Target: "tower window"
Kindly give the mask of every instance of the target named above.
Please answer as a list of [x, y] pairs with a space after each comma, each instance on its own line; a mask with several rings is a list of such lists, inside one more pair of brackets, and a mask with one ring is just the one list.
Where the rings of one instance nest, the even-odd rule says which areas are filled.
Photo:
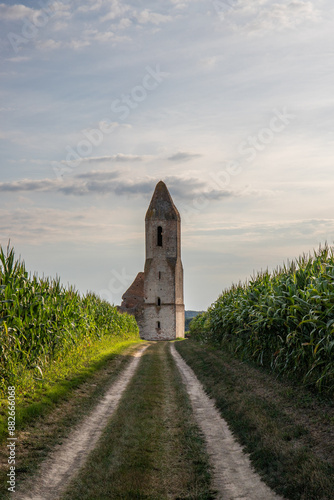
[[162, 244], [162, 227], [160, 226], [158, 226], [157, 231], [157, 246], [162, 246], [160, 247], [164, 246]]
[[157, 299], [157, 305], [160, 306], [161, 304], [161, 299], [159, 296]]
[[161, 280], [161, 271], [159, 271], [158, 275], [158, 279]]
[[157, 328], [160, 329], [161, 327], [160, 321], [157, 321]]

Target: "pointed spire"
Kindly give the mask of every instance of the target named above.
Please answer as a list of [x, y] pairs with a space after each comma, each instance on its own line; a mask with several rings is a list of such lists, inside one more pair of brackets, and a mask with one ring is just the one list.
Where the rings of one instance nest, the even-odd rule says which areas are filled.
[[151, 219], [162, 220], [176, 220], [180, 221], [180, 215], [177, 209], [174, 204], [166, 185], [163, 181], [159, 181], [156, 187], [146, 214], [145, 220]]

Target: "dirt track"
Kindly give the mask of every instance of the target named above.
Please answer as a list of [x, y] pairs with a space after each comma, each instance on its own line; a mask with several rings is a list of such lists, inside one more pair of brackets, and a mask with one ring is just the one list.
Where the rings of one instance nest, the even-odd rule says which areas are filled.
[[213, 402], [206, 394], [193, 371], [176, 351], [174, 344], [171, 344], [171, 351], [173, 356], [185, 382], [197, 422], [204, 434], [214, 471], [214, 489], [218, 491], [217, 499], [226, 500], [277, 500], [282, 499], [267, 487], [256, 473], [252, 470], [249, 459], [234, 438], [225, 421], [220, 415]]
[[[190, 398], [195, 417], [205, 437], [208, 451], [214, 471], [212, 487], [218, 492], [217, 499], [224, 500], [277, 500], [281, 498], [269, 489], [252, 469], [249, 460], [233, 437], [226, 423], [221, 417], [213, 402], [205, 393], [195, 374], [176, 351], [173, 343], [170, 343], [171, 352], [180, 371]], [[13, 496], [17, 500], [58, 500], [65, 490], [69, 482], [73, 478], [84, 463], [89, 453], [95, 446], [109, 418], [116, 409], [124, 391], [135, 372], [142, 354], [148, 346], [144, 346], [135, 352], [134, 357], [128, 366], [111, 386], [102, 400], [88, 417], [77, 427], [73, 431], [63, 444], [58, 446], [42, 465], [38, 475], [22, 484], [22, 488]]]
[[141, 355], [148, 346], [144, 346], [136, 351], [133, 355], [134, 358], [109, 389], [100, 403], [96, 406], [94, 410], [72, 433], [65, 441], [62, 445], [58, 446], [52, 454], [43, 463], [37, 477], [33, 478], [22, 485], [22, 489], [14, 496], [15, 500], [58, 500], [71, 478], [75, 475], [84, 462], [88, 454], [95, 446], [108, 420], [116, 408], [127, 385], [131, 379], [138, 365]]

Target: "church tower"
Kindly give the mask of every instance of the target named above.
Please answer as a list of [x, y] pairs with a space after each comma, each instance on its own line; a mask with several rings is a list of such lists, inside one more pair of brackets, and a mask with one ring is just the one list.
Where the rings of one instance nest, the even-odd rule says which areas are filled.
[[140, 325], [140, 334], [142, 338], [149, 340], [170, 340], [180, 337], [184, 338], [184, 314], [183, 291], [183, 269], [181, 259], [181, 221], [179, 213], [175, 206], [168, 190], [164, 182], [160, 181], [156, 187], [145, 217], [146, 251], [146, 257], [144, 273], [144, 296], [143, 317]]
[[181, 221], [179, 213], [164, 182], [160, 181], [156, 186], [155, 190], [145, 217], [146, 256], [144, 273], [139, 273], [131, 286], [122, 297], [123, 301], [120, 310], [135, 315], [138, 323], [141, 338], [147, 340], [172, 340], [179, 337], [184, 338], [185, 320], [183, 297], [183, 269], [181, 259]]

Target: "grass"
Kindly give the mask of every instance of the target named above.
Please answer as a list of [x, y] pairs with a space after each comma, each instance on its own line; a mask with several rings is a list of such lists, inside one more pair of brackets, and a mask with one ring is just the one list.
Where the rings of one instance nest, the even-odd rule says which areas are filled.
[[236, 437], [250, 455], [252, 464], [268, 485], [278, 493], [291, 500], [329, 500], [333, 498], [334, 489], [333, 424], [330, 428], [330, 419], [334, 414], [333, 404], [295, 385], [279, 381], [269, 372], [234, 358], [228, 353], [189, 340], [175, 344], [176, 348], [195, 372], [208, 394], [215, 399], [218, 409], [227, 422]]
[[[93, 409], [95, 405], [103, 396], [110, 385], [124, 368], [131, 358], [128, 354], [138, 345], [138, 341], [114, 342], [107, 345], [106, 338], [104, 343], [99, 344], [97, 352], [88, 360], [82, 362], [81, 368], [68, 374], [67, 379], [60, 382], [53, 387], [51, 392], [45, 392], [40, 401], [36, 401], [25, 408], [26, 416], [23, 420], [21, 429], [17, 433], [18, 440], [17, 455], [17, 475], [18, 483], [22, 482], [26, 477], [36, 472], [37, 467], [54, 445], [59, 444], [70, 432], [77, 423], [89, 412]], [[4, 443], [0, 450], [0, 463], [4, 464], [0, 468], [0, 498], [7, 498], [5, 494], [6, 489], [7, 459], [8, 451]]]
[[[46, 367], [43, 379], [36, 380], [29, 372], [24, 374], [16, 391], [16, 429], [21, 430], [33, 420], [37, 417], [51, 411], [58, 402], [69, 396], [71, 390], [82, 383], [105, 363], [107, 359], [117, 354], [132, 344], [138, 344], [139, 340], [134, 340], [120, 341], [119, 339], [105, 336], [102, 340], [91, 341], [89, 346], [81, 344], [66, 353], [62, 359], [55, 360]], [[4, 399], [0, 409], [0, 443], [6, 439], [7, 435], [7, 409]]]
[[214, 497], [210, 489], [210, 470], [202, 436], [193, 418], [190, 403], [179, 373], [171, 356], [166, 342], [161, 342], [151, 345], [141, 359], [138, 369], [123, 396], [119, 408], [107, 426], [97, 447], [91, 454], [84, 468], [70, 486], [63, 500], [109, 499], [185, 499], [208, 500]]

